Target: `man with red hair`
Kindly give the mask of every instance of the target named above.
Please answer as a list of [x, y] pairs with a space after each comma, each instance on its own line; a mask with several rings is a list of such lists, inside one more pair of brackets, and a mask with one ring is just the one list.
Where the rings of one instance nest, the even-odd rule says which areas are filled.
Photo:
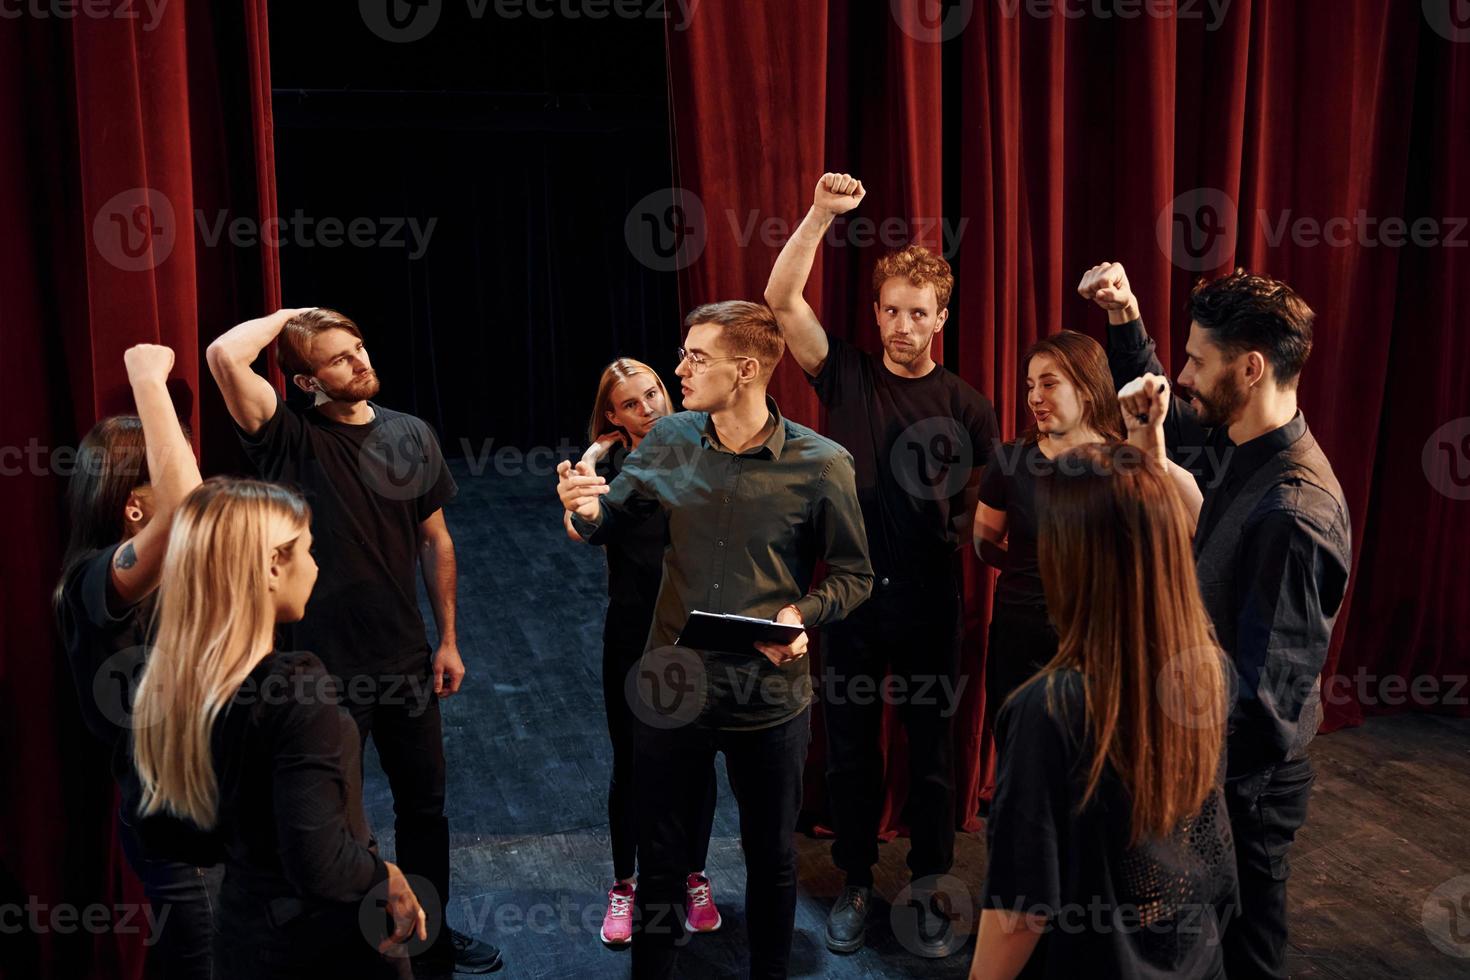
[[828, 627], [823, 679], [834, 861], [846, 874], [846, 887], [828, 917], [826, 943], [833, 952], [848, 953], [861, 949], [871, 894], [883, 795], [881, 724], [884, 701], [894, 701], [908, 734], [910, 865], [916, 921], [913, 952], [936, 959], [956, 952], [961, 940], [934, 901], [937, 878], [951, 870], [956, 814], [950, 723], [958, 704], [959, 643], [962, 635], [961, 552], [977, 502], [979, 477], [999, 432], [990, 400], [933, 359], [931, 347], [946, 321], [954, 279], [946, 259], [916, 244], [880, 258], [873, 273], [873, 307], [883, 355], [872, 355], [827, 333], [802, 294], [821, 239], [836, 217], [854, 209], [866, 194], [860, 181], [846, 174], [828, 173], [816, 185], [812, 207], [777, 259], [764, 294], [780, 325], [788, 347], [828, 410], [827, 434], [852, 452], [875, 581], [871, 599], [846, 620]]

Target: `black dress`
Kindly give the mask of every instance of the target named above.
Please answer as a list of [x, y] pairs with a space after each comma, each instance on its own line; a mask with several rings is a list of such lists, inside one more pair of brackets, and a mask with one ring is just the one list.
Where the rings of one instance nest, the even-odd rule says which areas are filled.
[[[219, 795], [217, 831], [225, 846], [225, 871], [215, 946], [217, 978], [395, 977], [408, 968], [408, 959], [380, 957], [374, 946], [385, 934], [386, 865], [375, 850], [362, 805], [360, 747], [356, 725], [337, 703], [337, 693], [320, 660], [311, 652], [271, 653], [255, 667], [215, 724], [211, 744]], [[433, 897], [420, 895], [420, 902], [428, 909]]]

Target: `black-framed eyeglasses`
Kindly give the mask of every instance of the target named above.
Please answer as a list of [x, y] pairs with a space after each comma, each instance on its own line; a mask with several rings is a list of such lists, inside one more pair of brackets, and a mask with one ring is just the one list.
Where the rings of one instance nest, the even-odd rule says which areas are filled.
[[681, 347], [676, 350], [676, 367], [686, 361], [690, 363], [692, 374], [702, 374], [710, 364], [716, 361], [735, 359], [752, 359], [747, 355], [735, 355], [712, 357], [699, 353], [691, 352]]

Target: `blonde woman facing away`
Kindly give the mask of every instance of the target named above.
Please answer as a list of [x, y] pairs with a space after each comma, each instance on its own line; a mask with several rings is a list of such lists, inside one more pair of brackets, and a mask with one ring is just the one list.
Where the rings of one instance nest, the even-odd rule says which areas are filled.
[[[142, 787], [141, 816], [165, 811], [216, 833], [223, 843], [225, 872], [216, 924], [214, 968], [216, 979], [403, 976], [408, 959], [381, 955], [412, 939], [425, 942], [425, 914], [402, 872], [378, 856], [362, 809], [359, 741], [351, 717], [339, 707], [333, 683], [315, 654], [273, 650], [275, 626], [301, 618], [316, 579], [307, 505], [299, 495], [271, 483], [211, 478], [186, 498], [174, 519], [159, 587], [155, 639], [134, 702], [134, 757]], [[386, 905], [392, 929], [378, 910]]]

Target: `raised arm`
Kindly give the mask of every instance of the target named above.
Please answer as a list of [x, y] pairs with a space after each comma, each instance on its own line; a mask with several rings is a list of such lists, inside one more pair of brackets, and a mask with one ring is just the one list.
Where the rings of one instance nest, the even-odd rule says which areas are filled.
[[857, 207], [865, 195], [861, 182], [847, 174], [826, 173], [816, 184], [812, 207], [783, 247], [772, 270], [765, 292], [766, 301], [774, 313], [790, 352], [804, 372], [811, 376], [819, 374], [828, 357], [829, 345], [825, 331], [803, 294], [821, 240], [836, 217]]
[[1169, 458], [1164, 423], [1170, 396], [1170, 388], [1166, 379], [1150, 372], [1124, 386], [1119, 393], [1119, 405], [1127, 432], [1128, 442], [1155, 458], [1162, 465], [1181, 496], [1189, 519], [1189, 528], [1192, 534], [1202, 506], [1202, 493], [1193, 474]]
[[[1166, 369], [1157, 356], [1155, 343], [1144, 327], [1139, 306], [1130, 286], [1126, 272], [1120, 263], [1108, 262], [1088, 269], [1078, 287], [1079, 295], [1096, 303], [1108, 313], [1109, 323], [1106, 353], [1115, 388], [1120, 390], [1135, 379], [1148, 375], [1166, 376]], [[1207, 441], [1207, 433], [1190, 404], [1172, 392], [1164, 407], [1163, 432], [1168, 457], [1193, 472], [1196, 479], [1207, 477], [1202, 449]]]
[[288, 320], [310, 308], [282, 309], [270, 315], [238, 324], [212, 342], [205, 353], [208, 366], [220, 389], [232, 418], [241, 429], [253, 436], [275, 413], [278, 400], [276, 391], [269, 381], [254, 371], [253, 364], [260, 354], [279, 334]]
[[191, 447], [176, 414], [165, 384], [174, 362], [174, 351], [164, 346], [145, 344], [128, 348], [123, 357], [143, 430], [153, 506], [150, 522], [114, 552], [110, 575], [117, 597], [126, 605], [132, 605], [152, 592], [158, 582], [173, 516], [185, 496], [201, 483], [201, 475]]

